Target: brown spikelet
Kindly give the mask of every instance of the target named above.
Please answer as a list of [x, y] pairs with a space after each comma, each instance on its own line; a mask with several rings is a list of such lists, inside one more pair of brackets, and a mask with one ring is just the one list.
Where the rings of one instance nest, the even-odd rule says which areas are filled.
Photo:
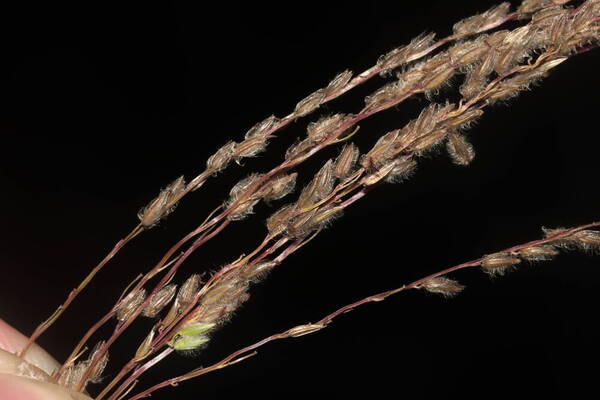
[[[348, 116], [344, 114], [333, 114], [335, 115], [320, 118], [318, 121], [310, 123], [307, 128], [307, 134], [310, 139], [317, 143], [322, 141], [339, 129], [342, 124], [348, 119]], [[342, 132], [338, 132], [338, 136], [339, 134]]]
[[351, 70], [345, 70], [337, 75], [332, 79], [328, 85], [324, 90], [324, 97], [326, 98], [337, 97], [352, 78], [353, 74]]
[[485, 113], [480, 109], [470, 109], [466, 111], [455, 117], [448, 119], [444, 122], [446, 127], [458, 129], [467, 128], [478, 118]]
[[321, 324], [306, 324], [304, 325], [300, 325], [288, 330], [287, 333], [290, 337], [298, 337], [312, 333], [313, 333], [322, 329], [327, 325]]
[[451, 77], [457, 72], [455, 67], [452, 66], [449, 58], [444, 60], [444, 63], [429, 70], [428, 73], [422, 82], [422, 89], [425, 91], [432, 91], [440, 87]]
[[[102, 374], [108, 362], [109, 355], [107, 350], [100, 358], [99, 360], [91, 371], [88, 377], [88, 381], [92, 383], [99, 383], [102, 378]], [[92, 363], [92, 361], [101, 350], [105, 343], [104, 341], [100, 341], [95, 345], [88, 358], [88, 365]]]
[[177, 287], [175, 284], [169, 284], [160, 289], [156, 294], [152, 296], [149, 303], [142, 312], [142, 315], [147, 317], [154, 318], [157, 314], [161, 312], [164, 307], [170, 302], [175, 294]]
[[515, 256], [508, 254], [502, 253], [490, 254], [492, 255], [485, 256], [481, 262], [481, 267], [488, 273], [494, 275], [503, 275], [509, 268], [514, 266], [520, 263], [521, 259]]
[[395, 167], [395, 161], [391, 161], [376, 170], [374, 170], [362, 178], [361, 183], [365, 186], [370, 186], [375, 184], [386, 178]]
[[276, 262], [272, 261], [264, 261], [254, 264], [247, 264], [241, 268], [240, 273], [241, 278], [250, 281], [255, 281], [259, 280], [268, 274], [277, 264]]
[[385, 177], [385, 182], [390, 183], [399, 183], [410, 177], [415, 171], [417, 166], [417, 162], [411, 158], [404, 159], [400, 158], [393, 161], [393, 167]]
[[[253, 185], [256, 182], [261, 178], [261, 174], [254, 173], [239, 181], [231, 190], [227, 202], [225, 203], [226, 207], [230, 207], [234, 203], [242, 198], [245, 194]], [[228, 215], [228, 219], [234, 221], [243, 219], [253, 212], [253, 207], [260, 201], [260, 197], [255, 197], [253, 194], [250, 197], [238, 203], [233, 211]], [[258, 196], [258, 192], [254, 194]]]
[[231, 161], [232, 161], [236, 146], [236, 142], [230, 141], [223, 146], [214, 154], [207, 160], [206, 166], [208, 173], [214, 174], [221, 171], [226, 168]]
[[120, 301], [116, 307], [116, 316], [118, 320], [122, 322], [128, 319], [135, 312], [138, 307], [145, 299], [146, 295], [146, 291], [142, 288], [143, 289], [136, 290], [129, 293]]
[[394, 155], [395, 151], [395, 143], [402, 131], [398, 129], [389, 132], [379, 138], [371, 150], [361, 158], [360, 163], [364, 168], [374, 170], [378, 169], [387, 164]]
[[598, 249], [600, 245], [600, 232], [593, 230], [582, 230], [573, 234], [571, 237], [575, 244], [585, 250], [591, 250]]
[[411, 57], [421, 52], [430, 46], [431, 46], [435, 37], [435, 33], [428, 33], [430, 34], [420, 36], [412, 40], [410, 44], [399, 48], [394, 49], [379, 58], [377, 65], [381, 70], [382, 75], [387, 73], [391, 70], [396, 68], [409, 61]]
[[521, 14], [525, 14], [530, 13], [555, 4], [560, 5], [558, 4], [563, 4], [567, 1], [563, 0], [523, 0], [520, 6], [518, 7], [517, 12]]
[[420, 284], [417, 288], [424, 289], [432, 293], [441, 294], [447, 297], [451, 297], [456, 295], [461, 292], [464, 288], [464, 286], [455, 281], [451, 279], [439, 276], [432, 278]]
[[392, 82], [384, 86], [365, 98], [365, 108], [370, 109], [376, 109], [386, 105], [388, 103], [401, 98], [409, 94], [413, 89], [413, 85], [403, 80], [397, 80], [399, 81]]
[[201, 280], [201, 276], [198, 274], [193, 274], [182, 284], [177, 294], [177, 298], [178, 302], [183, 309], [192, 302], [197, 293], [200, 288]]
[[443, 141], [447, 135], [447, 129], [438, 129], [423, 136], [417, 139], [409, 146], [408, 151], [413, 152], [419, 155], [423, 154], [437, 145]]
[[336, 157], [334, 168], [334, 174], [338, 179], [343, 180], [351, 174], [358, 159], [359, 154], [359, 150], [354, 144], [350, 143], [345, 145], [337, 158]]
[[245, 139], [249, 139], [258, 136], [264, 136], [269, 135], [271, 130], [279, 121], [279, 119], [273, 115], [271, 115], [264, 120], [258, 123], [248, 130], [245, 135]]
[[551, 245], [540, 245], [536, 246], [532, 246], [521, 249], [516, 252], [519, 257], [525, 260], [530, 261], [548, 261], [553, 259], [553, 258], [560, 253]]
[[453, 65], [456, 65], [462, 67], [472, 64], [478, 61], [487, 53], [488, 49], [487, 45], [483, 42], [483, 38], [477, 38], [477, 39], [468, 41], [460, 42], [448, 49], [448, 52]]
[[551, 25], [553, 24], [556, 18], [560, 18], [565, 16], [569, 11], [560, 6], [552, 6], [540, 10], [534, 13], [531, 19], [531, 25], [539, 27]]
[[291, 174], [283, 175], [269, 181], [261, 191], [260, 196], [266, 201], [271, 201], [280, 199], [292, 192], [294, 188], [296, 183], [297, 173], [293, 173]]
[[173, 323], [179, 315], [183, 307], [179, 304], [179, 299], [180, 298], [176, 297], [169, 310], [162, 320], [160, 321], [159, 330], [161, 330]]
[[455, 164], [465, 166], [471, 163], [474, 157], [475, 153], [472, 145], [468, 142], [464, 136], [456, 133], [452, 133], [448, 135], [447, 148], [448, 152], [452, 159]]
[[297, 104], [294, 111], [294, 116], [299, 117], [304, 116], [310, 113], [319, 107], [324, 98], [325, 92], [323, 89], [319, 89], [306, 97]]
[[296, 206], [294, 204], [290, 204], [284, 206], [271, 215], [266, 221], [266, 225], [270, 235], [275, 235], [285, 230], [289, 220], [292, 217], [296, 210]]
[[239, 164], [240, 159], [245, 158], [253, 157], [263, 152], [266, 148], [268, 140], [268, 137], [266, 136], [255, 135], [237, 144], [233, 156]]
[[285, 155], [285, 159], [288, 160], [292, 159], [310, 149], [315, 146], [315, 142], [309, 137], [303, 140], [298, 141], [291, 145], [287, 150]]
[[332, 191], [335, 180], [333, 160], [330, 159], [325, 163], [313, 178], [311, 182], [305, 186], [301, 193], [297, 202], [298, 209], [303, 209], [326, 197]]
[[149, 333], [142, 342], [136, 351], [134, 358], [134, 362], [138, 362], [146, 358], [150, 354], [151, 348], [151, 344], [154, 338], [155, 334], [155, 328], [153, 327]]
[[154, 226], [162, 219], [166, 218], [174, 209], [178, 198], [185, 189], [185, 181], [183, 176], [181, 176], [160, 192], [158, 196], [137, 213], [143, 227], [148, 229]]
[[485, 12], [462, 20], [455, 24], [453, 28], [454, 33], [460, 35], [469, 35], [477, 33], [481, 28], [498, 22], [502, 20], [510, 10], [510, 3], [504, 2]]

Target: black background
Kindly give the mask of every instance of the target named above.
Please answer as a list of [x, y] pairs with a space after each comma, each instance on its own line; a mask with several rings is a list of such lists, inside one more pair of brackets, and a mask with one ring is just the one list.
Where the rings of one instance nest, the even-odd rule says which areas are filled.
[[[454, 22], [495, 5], [495, 1], [433, 1], [421, 2], [364, 2], [280, 3], [277, 7], [253, 2], [128, 3], [87, 2], [2, 9], [0, 19], [0, 183], [1, 318], [29, 334], [119, 239], [136, 224], [135, 212], [176, 176], [194, 177], [201, 169], [207, 157], [230, 138], [239, 140], [251, 125], [272, 113], [284, 117], [296, 102], [347, 67], [359, 72], [371, 66], [381, 54], [425, 31], [448, 35]], [[414, 178], [403, 184], [382, 186], [347, 211], [346, 215], [252, 290], [252, 298], [214, 338], [209, 348], [194, 358], [175, 356], [154, 368], [136, 389], [218, 359], [236, 349], [294, 325], [314, 321], [348, 302], [413, 281], [427, 274], [506, 247], [540, 237], [540, 226], [573, 226], [598, 219], [598, 102], [600, 53], [597, 49], [563, 63], [541, 85], [505, 105], [491, 108], [469, 133], [478, 155], [469, 168], [454, 167], [443, 152], [424, 160]], [[566, 398], [595, 389], [600, 277], [597, 257], [574, 253], [561, 255], [555, 262], [521, 268], [508, 276], [491, 279], [476, 269], [453, 275], [468, 288], [452, 301], [419, 292], [402, 294], [344, 315], [320, 333], [267, 345], [257, 356], [231, 368], [155, 393], [153, 399], [301, 398], [406, 396], [459, 398], [464, 396], [555, 395]], [[251, 171], [268, 171], [310, 121], [329, 113], [359, 111], [363, 97], [383, 83], [379, 77], [280, 132], [264, 155], [228, 170], [185, 199], [170, 219], [127, 246], [53, 327], [38, 341], [61, 361], [93, 321], [107, 310], [131, 279], [154, 264], [172, 243], [199, 223], [224, 197], [230, 186]], [[233, 225], [194, 255], [183, 268], [180, 280], [193, 271], [210, 271], [252, 249], [266, 232], [261, 221], [273, 210], [261, 204], [253, 218]], [[428, 102], [421, 96], [363, 122], [355, 141], [365, 151], [383, 132], [405, 125]], [[151, 322], [143, 321], [116, 344], [106, 376], [108, 382], [135, 349]], [[330, 148], [299, 169], [302, 183], [338, 150]], [[455, 98], [452, 88], [444, 90], [436, 99]]]

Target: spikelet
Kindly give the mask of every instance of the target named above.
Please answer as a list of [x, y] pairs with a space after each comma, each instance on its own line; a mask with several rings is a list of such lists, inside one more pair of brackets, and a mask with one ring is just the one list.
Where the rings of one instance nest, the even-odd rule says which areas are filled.
[[326, 99], [336, 97], [343, 92], [345, 87], [352, 78], [353, 74], [351, 70], [345, 70], [337, 75], [333, 78], [325, 89], [323, 94]]
[[245, 139], [249, 139], [258, 136], [266, 136], [270, 134], [274, 126], [279, 123], [279, 119], [273, 115], [271, 115], [264, 120], [256, 124], [245, 133]]
[[290, 160], [303, 153], [309, 149], [315, 146], [315, 142], [309, 137], [302, 140], [297, 141], [288, 148], [285, 155], [285, 160]]
[[226, 168], [233, 159], [234, 151], [235, 153], [236, 143], [232, 141], [229, 141], [207, 160], [206, 167], [207, 171], [212, 174], [216, 174]]
[[155, 334], [155, 328], [153, 327], [149, 333], [142, 342], [136, 351], [134, 358], [134, 362], [139, 362], [146, 358], [150, 354], [151, 350], [151, 344], [154, 338]]
[[260, 280], [266, 276], [277, 264], [276, 262], [272, 261], [262, 261], [257, 263], [244, 265], [240, 270], [240, 274], [241, 278], [249, 281], [256, 282]]
[[[337, 130], [348, 120], [349, 116], [340, 113], [325, 117], [320, 118], [318, 121], [310, 123], [307, 128], [307, 134], [310, 139], [316, 143], [318, 143], [322, 141], [330, 136]], [[343, 132], [337, 132], [337, 137]]]
[[534, 12], [543, 8], [556, 4], [562, 4], [566, 2], [565, 0], [523, 0], [520, 6], [518, 7], [517, 12], [521, 14], [525, 14]]
[[435, 33], [430, 33], [421, 35], [411, 41], [408, 45], [398, 48], [392, 50], [378, 59], [377, 65], [381, 71], [381, 75], [385, 75], [391, 70], [396, 68], [407, 62], [419, 53], [431, 46], [435, 37]]
[[466, 139], [463, 135], [452, 133], [448, 135], [447, 148], [449, 154], [455, 164], [463, 166], [469, 165], [473, 159], [475, 154], [473, 147]]
[[485, 256], [481, 262], [481, 267], [488, 273], [492, 275], [503, 275], [510, 268], [520, 263], [521, 259], [515, 256], [509, 254], [501, 253], [498, 253]]
[[455, 24], [453, 27], [454, 34], [461, 35], [470, 35], [478, 33], [483, 28], [487, 26], [501, 22], [504, 17], [506, 16], [510, 9], [510, 3], [504, 2], [485, 12], [462, 20]]
[[143, 227], [147, 229], [151, 228], [157, 224], [162, 219], [166, 218], [175, 208], [178, 198], [185, 191], [185, 181], [183, 176], [181, 176], [160, 192], [158, 196], [138, 212], [138, 217], [140, 220]]
[[289, 204], [284, 206], [278, 210], [274, 213], [267, 219], [266, 224], [269, 234], [273, 236], [284, 231], [285, 230], [290, 219], [296, 212], [296, 204]]
[[427, 280], [416, 287], [417, 288], [426, 290], [432, 293], [441, 294], [446, 297], [451, 297], [456, 295], [461, 292], [464, 288], [464, 286], [457, 282], [451, 279], [439, 276], [441, 277], [435, 277]]
[[136, 290], [129, 293], [117, 304], [116, 309], [116, 319], [122, 322], [128, 319], [136, 310], [139, 306], [145, 299], [146, 295], [146, 291], [142, 288], [143, 289]]
[[484, 114], [483, 110], [475, 108], [476, 109], [469, 109], [463, 112], [459, 115], [455, 117], [448, 119], [444, 121], [445, 126], [450, 128], [459, 130], [469, 128], [474, 121]]
[[287, 331], [287, 335], [291, 337], [298, 337], [316, 332], [324, 328], [327, 325], [321, 324], [303, 324], [305, 325], [300, 325], [290, 329]]
[[268, 143], [268, 136], [255, 135], [237, 144], [233, 155], [236, 160], [238, 164], [242, 158], [246, 158], [253, 157], [265, 151], [266, 147]]
[[178, 297], [176, 297], [167, 313], [164, 317], [160, 322], [159, 327], [159, 331], [161, 331], [166, 327], [172, 324], [180, 314], [183, 307], [179, 303]]
[[335, 180], [333, 160], [329, 159], [315, 175], [310, 183], [305, 186], [301, 193], [297, 202], [297, 207], [302, 210], [303, 209], [310, 206], [316, 202], [321, 200], [331, 193]]
[[354, 144], [350, 143], [344, 146], [339, 155], [335, 160], [334, 171], [334, 176], [342, 181], [352, 173], [359, 156], [359, 150]]
[[175, 294], [177, 287], [175, 284], [169, 284], [160, 289], [155, 295], [153, 295], [148, 304], [142, 312], [142, 315], [147, 317], [154, 318], [157, 314], [161, 312], [164, 307], [170, 302]]
[[448, 53], [452, 61], [451, 64], [464, 67], [479, 61], [487, 52], [489, 50], [487, 46], [483, 41], [484, 36], [476, 39], [457, 43], [448, 49]]
[[540, 245], [536, 246], [532, 246], [521, 249], [516, 252], [519, 257], [525, 260], [533, 262], [536, 261], [548, 261], [553, 259], [553, 258], [560, 253], [551, 245]]
[[417, 166], [417, 162], [411, 158], [398, 158], [392, 163], [393, 167], [391, 169], [385, 177], [385, 182], [390, 183], [399, 183], [409, 178], [415, 171]]
[[183, 308], [187, 307], [193, 300], [200, 288], [201, 280], [201, 276], [198, 274], [193, 274], [182, 284], [177, 294], [177, 298], [179, 305]]
[[398, 100], [407, 95], [413, 90], [413, 85], [403, 80], [399, 80], [385, 85], [370, 95], [365, 98], [365, 109], [378, 109], [390, 102]]
[[324, 98], [325, 91], [323, 89], [319, 89], [306, 97], [297, 104], [294, 111], [294, 115], [296, 118], [304, 116], [312, 112], [317, 109], [320, 105]]
[[598, 250], [600, 247], [600, 232], [593, 230], [582, 230], [574, 233], [571, 237], [573, 241], [576, 245], [584, 250], [590, 251], [593, 250]]
[[[229, 198], [226, 202], [224, 206], [229, 207], [244, 196], [247, 191], [261, 178], [262, 174], [253, 173], [240, 181], [232, 188], [229, 194]], [[234, 210], [229, 214], [227, 218], [232, 221], [244, 219], [253, 212], [253, 207], [260, 201], [260, 197], [256, 197], [256, 193], [243, 201], [237, 204]]]
[[292, 174], [283, 175], [276, 178], [270, 180], [260, 192], [261, 197], [266, 201], [272, 201], [280, 199], [292, 192], [294, 188], [296, 183], [297, 173], [290, 173]]
[[438, 129], [423, 136], [417, 139], [408, 147], [408, 151], [413, 152], [418, 155], [423, 155], [428, 151], [433, 149], [437, 145], [441, 143], [447, 136], [447, 129]]
[[395, 144], [402, 130], [397, 129], [389, 132], [379, 138], [370, 151], [361, 157], [360, 163], [365, 169], [376, 170], [389, 163], [390, 159], [394, 156], [395, 150]]
[[[99, 383], [102, 378], [102, 374], [108, 362], [109, 355], [107, 350], [100, 358], [99, 360], [91, 371], [88, 377], [88, 381], [92, 383]], [[91, 365], [92, 361], [98, 354], [105, 343], [104, 341], [100, 341], [95, 345], [90, 354], [87, 361], [88, 365]]]

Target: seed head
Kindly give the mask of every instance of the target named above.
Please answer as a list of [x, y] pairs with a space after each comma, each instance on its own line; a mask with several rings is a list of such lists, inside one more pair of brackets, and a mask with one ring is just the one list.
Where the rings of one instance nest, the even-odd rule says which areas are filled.
[[521, 259], [515, 256], [509, 254], [503, 253], [490, 254], [492, 255], [485, 256], [481, 263], [482, 268], [488, 273], [492, 275], [503, 275], [509, 268], [514, 266], [520, 263]]
[[465, 166], [471, 163], [475, 155], [472, 145], [468, 142], [464, 136], [456, 133], [452, 133], [448, 135], [447, 148], [448, 152], [452, 159], [455, 164]]
[[455, 24], [453, 28], [454, 33], [458, 35], [470, 35], [478, 33], [484, 27], [500, 22], [510, 10], [510, 3], [506, 2], [492, 8], [485, 12], [462, 20]]
[[248, 130], [245, 135], [245, 138], [248, 139], [258, 136], [266, 136], [270, 134], [272, 129], [279, 121], [279, 119], [273, 115], [272, 115], [264, 120], [258, 123]]
[[553, 259], [553, 258], [560, 253], [551, 245], [538, 245], [524, 248], [517, 251], [517, 255], [521, 258], [528, 261], [548, 261]]
[[233, 141], [229, 141], [207, 160], [206, 168], [209, 173], [214, 174], [221, 171], [226, 168], [233, 158], [235, 150], [237, 144]]
[[311, 113], [319, 107], [324, 98], [325, 90], [319, 89], [306, 97], [297, 104], [295, 108], [294, 115], [296, 117], [301, 117]]
[[185, 181], [183, 176], [181, 176], [160, 192], [158, 196], [137, 213], [143, 227], [148, 229], [156, 225], [160, 220], [165, 218], [173, 211], [180, 196], [185, 191]]
[[128, 320], [131, 315], [135, 312], [141, 303], [145, 300], [146, 294], [145, 289], [141, 288], [141, 289], [132, 291], [128, 294], [120, 301], [116, 307], [116, 316], [119, 321], [123, 321]]
[[188, 278], [180, 288], [177, 295], [177, 299], [181, 307], [184, 308], [188, 306], [192, 302], [198, 291], [200, 287], [201, 281], [201, 276], [198, 274], [193, 274]]
[[279, 177], [273, 179], [265, 185], [260, 194], [265, 201], [269, 201], [278, 200], [284, 197], [293, 191], [296, 183], [297, 173], [290, 173], [292, 174], [283, 175]]
[[454, 296], [459, 293], [464, 289], [464, 286], [455, 281], [451, 279], [439, 276], [432, 278], [420, 284], [417, 288], [421, 288], [433, 293], [440, 294], [446, 297], [450, 297]]
[[345, 87], [352, 78], [353, 74], [351, 70], [345, 70], [334, 77], [332, 80], [324, 90], [324, 97], [327, 98], [335, 97], [342, 93]]
[[337, 158], [336, 157], [334, 168], [334, 173], [335, 177], [343, 181], [345, 178], [351, 174], [358, 159], [359, 154], [359, 150], [354, 144], [350, 143], [345, 145]]
[[169, 284], [160, 289], [156, 294], [152, 296], [149, 303], [146, 307], [142, 312], [142, 315], [147, 317], [154, 318], [172, 299], [175, 294], [177, 287], [175, 284]]

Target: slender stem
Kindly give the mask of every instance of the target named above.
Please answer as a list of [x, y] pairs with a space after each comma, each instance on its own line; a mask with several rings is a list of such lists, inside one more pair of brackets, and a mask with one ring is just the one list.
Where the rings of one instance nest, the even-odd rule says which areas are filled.
[[[128, 400], [137, 400], [148, 396], [154, 391], [167, 386], [174, 386], [183, 381], [220, 369], [225, 368], [255, 354], [255, 350], [272, 341], [316, 332], [326, 327], [337, 317], [367, 303], [381, 301], [390, 296], [405, 290], [419, 287], [419, 285], [431, 279], [445, 275], [466, 268], [479, 266], [484, 258], [481, 257], [437, 272], [397, 288], [372, 295], [350, 304], [344, 306], [325, 316], [316, 322], [295, 326], [285, 331], [271, 335], [253, 344], [238, 350], [232, 353], [220, 361], [207, 367], [202, 367], [180, 376], [166, 380], [147, 389], [133, 396]], [[578, 231], [600, 226], [600, 221], [561, 231], [545, 238], [510, 247], [499, 252], [506, 253], [520, 250], [529, 247], [542, 245], [569, 236]]]
[[76, 288], [71, 291], [64, 302], [55, 310], [51, 316], [39, 325], [36, 328], [28, 340], [27, 344], [20, 352], [19, 357], [24, 357], [27, 352], [31, 347], [37, 338], [45, 332], [62, 314], [69, 306], [77, 296], [90, 282], [101, 269], [121, 250], [121, 248], [141, 232], [143, 231], [142, 226], [138, 224], [126, 237], [120, 240], [98, 265], [95, 266], [92, 270]]
[[[230, 221], [226, 220], [209, 234], [198, 239], [192, 244], [169, 270], [155, 287], [145, 300], [132, 314], [128, 319], [122, 322], [111, 336], [99, 350], [91, 361], [89, 366], [82, 376], [75, 388], [76, 391], [81, 391], [87, 379], [94, 368], [105, 353], [112, 344], [128, 327], [149, 303], [154, 295], [169, 281], [183, 263], [194, 251], [220, 232], [228, 225]], [[144, 285], [148, 279], [144, 276], [136, 286], [136, 289]]]

